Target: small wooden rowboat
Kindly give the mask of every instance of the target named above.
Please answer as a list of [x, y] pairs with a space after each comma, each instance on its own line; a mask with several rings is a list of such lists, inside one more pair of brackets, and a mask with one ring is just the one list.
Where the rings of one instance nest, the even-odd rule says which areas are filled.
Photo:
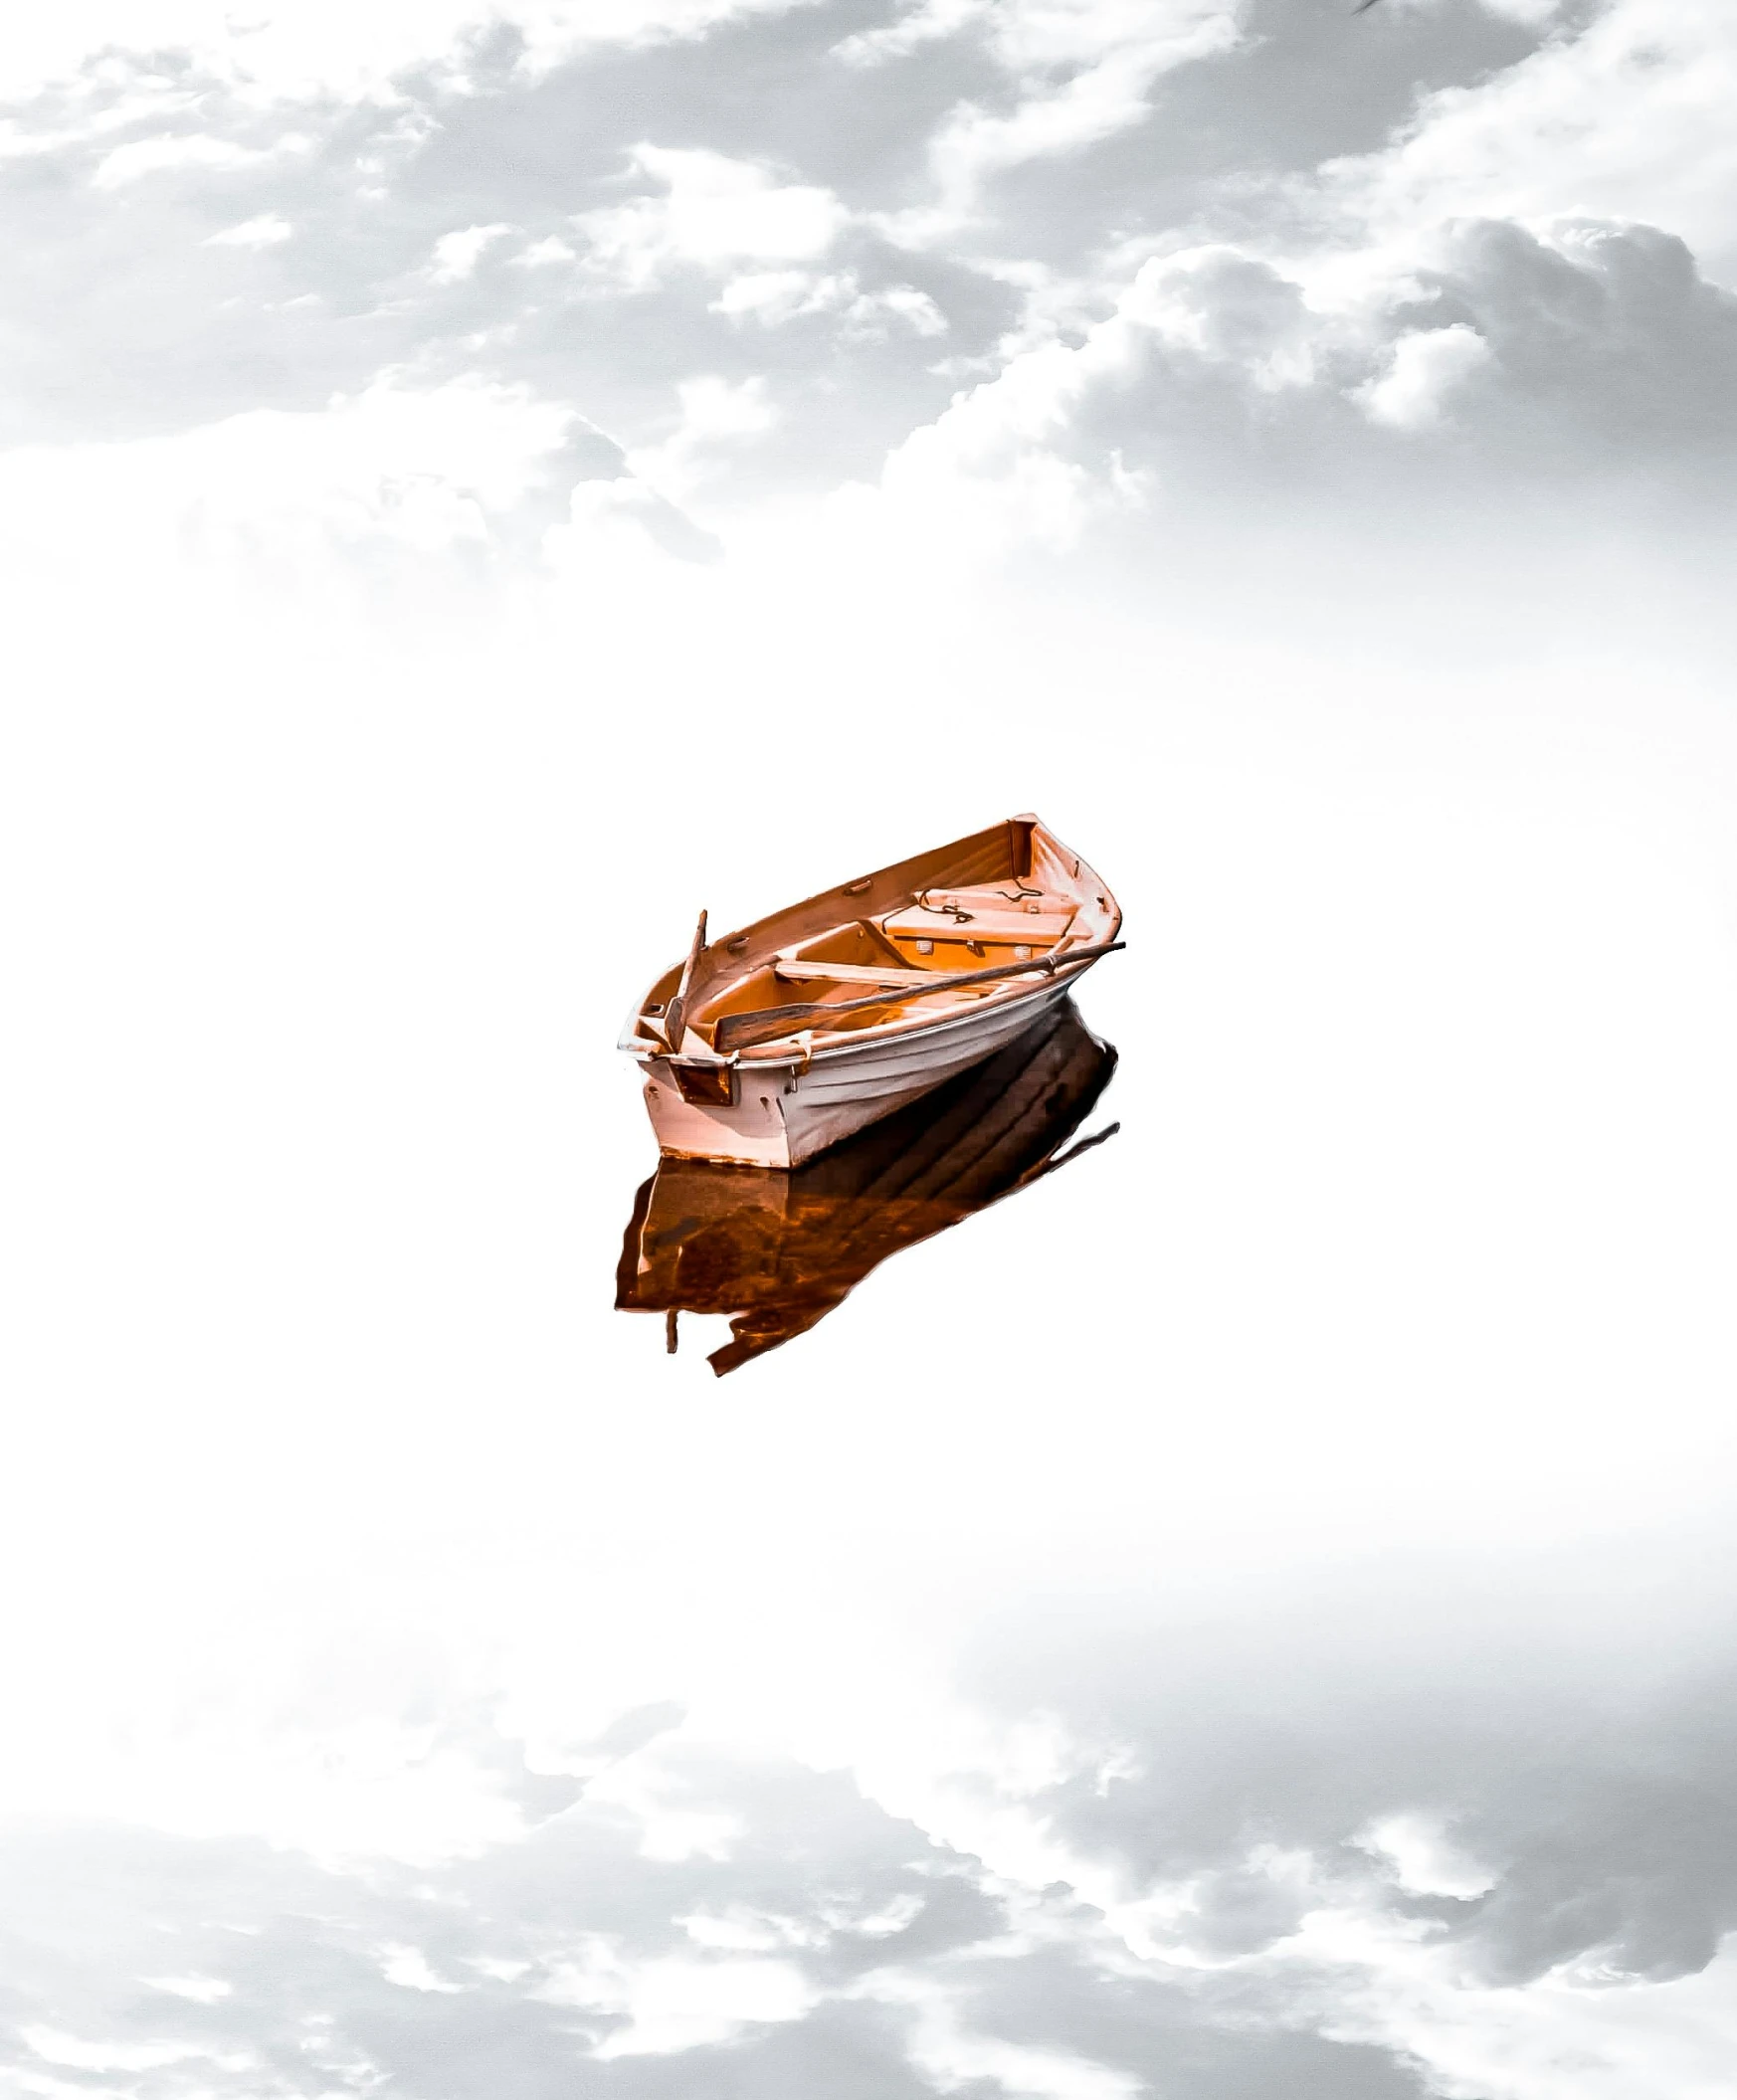
[[1102, 878], [1029, 813], [846, 883], [709, 943], [703, 912], [687, 959], [660, 976], [629, 1020], [621, 1045], [642, 1064], [649, 1111], [664, 1155], [783, 1169], [796, 1166], [991, 1055], [1024, 1031], [1101, 956], [1119, 947], [1120, 910]]
[[1068, 1145], [1103, 1093], [1115, 1069], [1116, 1053], [1087, 1031], [1070, 1001], [1062, 1000], [993, 1056], [797, 1171], [748, 1174], [709, 1162], [668, 1158], [638, 1192], [618, 1270], [616, 1304], [623, 1310], [665, 1313], [668, 1348], [675, 1350], [680, 1311], [729, 1316], [732, 1338], [707, 1358], [720, 1376], [818, 1325], [883, 1260], [1029, 1186], [1115, 1133], [1116, 1124]]

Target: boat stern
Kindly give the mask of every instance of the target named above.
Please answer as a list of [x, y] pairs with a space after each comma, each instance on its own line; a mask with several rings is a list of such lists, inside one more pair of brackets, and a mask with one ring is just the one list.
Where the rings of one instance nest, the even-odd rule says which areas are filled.
[[642, 1059], [645, 1100], [662, 1154], [671, 1158], [705, 1159], [758, 1167], [787, 1168], [796, 1163], [785, 1108], [789, 1078], [787, 1068], [657, 1057]]

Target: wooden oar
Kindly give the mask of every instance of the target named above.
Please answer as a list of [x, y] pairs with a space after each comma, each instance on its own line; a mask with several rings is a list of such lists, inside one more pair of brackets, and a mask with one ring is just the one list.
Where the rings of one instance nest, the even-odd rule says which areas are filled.
[[794, 1032], [802, 1023], [889, 1004], [900, 1004], [938, 992], [1039, 972], [1047, 974], [1123, 949], [1126, 943], [1117, 941], [966, 973], [934, 974], [918, 990], [896, 980], [888, 992], [843, 1002], [806, 1002], [727, 1015], [719, 1018], [714, 1034], [714, 1046], [719, 1054]]
[[672, 1051], [679, 1055], [685, 1021], [685, 1000], [700, 956], [704, 950], [707, 926], [707, 912], [700, 910], [694, 938], [676, 993], [664, 1015], [665, 1030]]

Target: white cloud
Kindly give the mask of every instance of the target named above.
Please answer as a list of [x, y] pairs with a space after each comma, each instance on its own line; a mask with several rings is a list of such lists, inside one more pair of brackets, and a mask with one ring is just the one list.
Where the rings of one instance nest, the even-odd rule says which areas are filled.
[[835, 1914], [832, 1922], [854, 1933], [872, 1939], [888, 1937], [903, 1931], [919, 1917], [925, 1907], [922, 1898], [909, 1894], [894, 1898], [890, 1903], [867, 1914]]
[[463, 88], [468, 53], [478, 40], [505, 26], [521, 38], [524, 69], [535, 76], [590, 48], [701, 36], [726, 20], [784, 11], [793, 0], [278, 0], [240, 16], [220, 0], [83, 0], [77, 5], [19, 15], [0, 54], [0, 94], [19, 97], [98, 64], [125, 72], [148, 71], [166, 55], [180, 55], [251, 99], [302, 99], [328, 92], [347, 97], [392, 97], [394, 80], [410, 68], [432, 67]]
[[814, 261], [826, 254], [849, 222], [849, 215], [831, 191], [817, 186], [780, 182], [766, 166], [699, 149], [671, 149], [641, 143], [630, 156], [632, 170], [660, 185], [662, 192], [584, 214], [574, 223], [587, 241], [593, 266], [630, 287], [642, 288], [683, 265], [722, 275], [737, 262], [788, 264]]
[[670, 2053], [727, 2040], [752, 2024], [779, 2024], [802, 2018], [819, 1995], [797, 1967], [787, 1962], [751, 1959], [691, 1959], [676, 1956], [651, 1961], [626, 1972], [617, 2004], [627, 2015], [628, 2024], [607, 2038], [594, 2053], [601, 2058]]
[[930, 0], [886, 28], [849, 39], [840, 51], [858, 64], [902, 56], [924, 43], [976, 29], [1007, 78], [1014, 103], [1010, 110], [967, 101], [955, 108], [931, 140], [929, 160], [938, 195], [932, 204], [890, 214], [883, 222], [895, 238], [918, 243], [938, 242], [976, 211], [983, 186], [999, 172], [1031, 161], [1075, 152], [1140, 122], [1148, 113], [1150, 90], [1163, 75], [1191, 62], [1232, 49], [1240, 37], [1241, 0], [1015, 0], [1008, 6]]
[[842, 55], [859, 63], [905, 55], [925, 44], [977, 30], [986, 48], [1016, 81], [1031, 82], [1052, 70], [1087, 66], [1140, 51], [1161, 52], [1192, 41], [1208, 23], [1215, 39], [1234, 29], [1239, 0], [1012, 0], [998, 7], [989, 0], [921, 0], [886, 26], [852, 38], [838, 48]]
[[755, 2024], [783, 2024], [800, 2018], [813, 2006], [820, 1995], [799, 1968], [789, 1962], [724, 1955], [708, 1958], [677, 1953], [637, 1959], [623, 1951], [619, 1942], [605, 1935], [587, 1935], [582, 1946], [553, 1968], [536, 1994], [551, 2003], [620, 2015], [623, 2021], [591, 2051], [599, 2059], [676, 2052], [729, 2040]]
[[101, 158], [92, 176], [93, 187], [110, 190], [165, 170], [196, 169], [229, 171], [259, 163], [268, 157], [263, 151], [238, 145], [234, 141], [198, 133], [170, 133], [164, 132], [115, 147]]
[[202, 96], [160, 76], [135, 76], [122, 85], [113, 81], [84, 83], [85, 94], [69, 93], [68, 98], [79, 111], [76, 122], [31, 122], [10, 116], [0, 120], [0, 158], [20, 158], [56, 152], [137, 125], [190, 114], [199, 108]]
[[886, 339], [891, 322], [920, 337], [931, 338], [948, 332], [948, 320], [930, 296], [910, 285], [895, 285], [874, 292], [865, 292], [855, 272], [814, 273], [797, 270], [747, 272], [728, 279], [710, 308], [733, 319], [751, 318], [770, 328], [804, 316], [823, 314], [841, 317], [851, 338]]
[[1486, 1893], [1495, 1886], [1500, 1876], [1465, 1856], [1440, 1824], [1428, 1816], [1412, 1814], [1380, 1817], [1350, 1841], [1390, 1863], [1401, 1886], [1414, 1893], [1470, 1899]]
[[100, 546], [131, 546], [130, 566], [141, 579], [153, 564], [191, 557], [220, 567], [308, 562], [329, 571], [344, 555], [366, 559], [367, 550], [426, 558], [487, 547], [492, 530], [545, 481], [576, 420], [569, 409], [537, 401], [524, 390], [472, 380], [419, 388], [387, 374], [361, 392], [310, 412], [255, 411], [175, 436], [104, 445], [20, 449], [0, 456], [0, 541], [18, 561], [86, 560]]
[[38, 2057], [50, 2063], [85, 2071], [150, 2071], [195, 2059], [209, 2059], [218, 2053], [199, 2041], [104, 2042], [88, 2040], [50, 2028], [35, 2027], [24, 2030], [24, 2040]]
[[1561, 1969], [1521, 1990], [1479, 1988], [1466, 1984], [1452, 1950], [1433, 1946], [1399, 1920], [1378, 1923], [1323, 1911], [1285, 1955], [1281, 1966], [1292, 1970], [1297, 2006], [1334, 2037], [1393, 2049], [1421, 2064], [1440, 2091], [1497, 2100], [1560, 2100], [1568, 2066], [1577, 2100], [1721, 2100], [1737, 2055], [1737, 1964], [1728, 1953], [1700, 1973], [1650, 1985]]
[[1386, 371], [1356, 390], [1372, 421], [1403, 431], [1425, 430], [1439, 423], [1456, 386], [1488, 363], [1492, 352], [1486, 339], [1465, 323], [1455, 323], [1446, 328], [1415, 331], [1401, 336], [1390, 348]]
[[216, 2004], [232, 1995], [234, 1986], [228, 1980], [206, 1976], [186, 1976], [167, 1978], [141, 1978], [148, 1988], [198, 2004]]
[[389, 1944], [380, 1949], [381, 1974], [390, 1982], [402, 1988], [437, 1994], [455, 1994], [464, 1987], [441, 1978], [434, 1970], [422, 1950], [404, 1944]]
[[1226, 243], [1182, 251], [1144, 264], [1119, 300], [1118, 315], [1099, 340], [1105, 357], [1128, 357], [1143, 332], [1165, 350], [1207, 366], [1235, 371], [1257, 392], [1271, 394], [1310, 387], [1317, 378], [1324, 341], [1333, 328], [1332, 316], [1309, 308], [1302, 287], [1257, 258]]
[[944, 314], [929, 295], [910, 286], [895, 285], [871, 296], [870, 310], [876, 306], [901, 319], [919, 336], [933, 337], [947, 332], [949, 324]]
[[290, 222], [279, 215], [268, 213], [237, 224], [208, 237], [205, 246], [232, 246], [256, 249], [264, 249], [289, 241], [292, 236], [293, 230]]
[[594, 579], [602, 573], [633, 576], [638, 592], [649, 601], [670, 584], [669, 562], [711, 563], [723, 554], [722, 542], [686, 515], [679, 505], [632, 473], [620, 477], [582, 481], [571, 490], [567, 523], [553, 527], [544, 542], [544, 551], [558, 574], [575, 579]]
[[738, 1904], [721, 1913], [696, 1912], [677, 1919], [686, 1936], [698, 1946], [735, 1953], [767, 1953], [790, 1947], [819, 1944], [826, 1937], [804, 1921], [767, 1915]]
[[497, 223], [455, 230], [439, 238], [435, 243], [429, 273], [432, 283], [448, 286], [470, 279], [486, 248], [515, 230], [507, 224]]
[[930, 43], [946, 40], [984, 21], [986, 9], [983, 0], [919, 0], [890, 23], [850, 36], [835, 47], [835, 55], [851, 64], [867, 66], [906, 56]]
[[529, 269], [539, 269], [570, 263], [577, 260], [576, 251], [565, 241], [557, 236], [549, 236], [530, 244], [510, 260], [514, 266]]
[[797, 317], [818, 312], [835, 312], [857, 294], [855, 279], [847, 274], [818, 275], [798, 270], [748, 272], [728, 279], [710, 308], [731, 318], [751, 317], [770, 327]]
[[641, 45], [703, 37], [713, 29], [730, 22], [786, 13], [813, 0], [496, 0], [488, 19], [511, 23], [524, 38], [525, 66], [533, 75], [543, 73], [588, 50], [610, 45]]
[[869, 1982], [864, 1993], [904, 2005], [913, 2015], [908, 2047], [912, 2064], [947, 2093], [990, 2080], [1012, 2100], [1139, 2100], [1149, 2089], [1146, 2079], [1061, 2048], [1041, 2046], [975, 2031], [943, 1983], [902, 1977]]
[[[1008, 115], [969, 107], [958, 111], [935, 138], [929, 153], [945, 212], [962, 215], [973, 209], [984, 183], [1000, 172], [1034, 159], [1071, 153], [1129, 128], [1146, 117], [1151, 87], [1164, 74], [1184, 64], [1230, 49], [1237, 38], [1233, 11], [1211, 0], [1177, 7], [1174, 21], [1150, 23], [1141, 33], [1097, 47], [1061, 88], [1039, 87], [1022, 66], [1022, 99]], [[1043, 74], [1066, 59], [1045, 58], [1031, 73]]]
[[764, 380], [756, 375], [735, 383], [718, 375], [701, 375], [678, 384], [678, 420], [674, 430], [658, 444], [629, 450], [626, 464], [646, 484], [676, 503], [683, 503], [714, 475], [732, 451], [761, 438], [778, 420]]
[[1646, 222], [1677, 232], [1727, 270], [1737, 268], [1737, 130], [1729, 116], [1737, 101], [1737, 14], [1721, 0], [1613, 0], [1574, 35], [1553, 38], [1533, 55], [1475, 85], [1431, 94], [1398, 141], [1370, 154], [1327, 163], [1324, 195], [1337, 210], [1384, 242], [1405, 241], [1421, 229], [1453, 217], [1511, 218], [1532, 226], [1574, 217]]

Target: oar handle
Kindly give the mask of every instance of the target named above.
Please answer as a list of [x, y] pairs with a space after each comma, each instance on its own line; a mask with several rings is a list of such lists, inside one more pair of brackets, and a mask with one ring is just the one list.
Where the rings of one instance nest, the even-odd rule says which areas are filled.
[[679, 1054], [685, 1024], [685, 1011], [687, 996], [697, 965], [706, 945], [707, 913], [702, 909], [698, 916], [695, 934], [675, 995], [668, 1006], [665, 1016], [665, 1031], [673, 1051]]

